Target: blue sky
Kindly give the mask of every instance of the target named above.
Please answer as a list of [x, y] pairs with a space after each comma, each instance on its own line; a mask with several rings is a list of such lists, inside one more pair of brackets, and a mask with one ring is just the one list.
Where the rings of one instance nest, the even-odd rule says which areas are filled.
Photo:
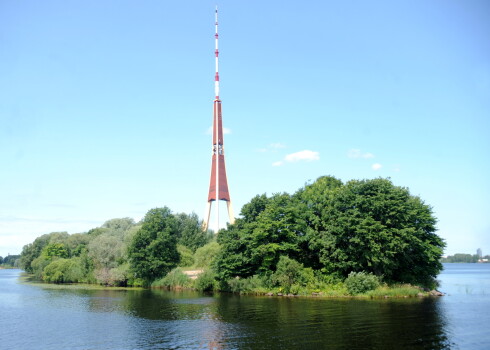
[[[462, 252], [490, 254], [490, 156], [490, 2], [485, 0], [381, 1], [247, 1], [219, 1], [221, 97], [223, 104], [228, 181], [236, 214], [255, 194], [293, 191], [323, 175], [333, 175], [343, 180], [388, 177], [397, 185], [407, 187], [434, 208], [440, 234], [447, 242], [446, 254]], [[0, 1], [0, 255], [15, 254], [41, 234], [57, 231], [84, 232], [112, 218], [131, 217], [140, 220], [149, 209], [166, 205], [176, 212], [195, 212], [203, 218], [208, 190], [211, 160], [211, 126], [214, 89], [214, 1], [33, 1]], [[225, 218], [224, 202], [220, 210]]]

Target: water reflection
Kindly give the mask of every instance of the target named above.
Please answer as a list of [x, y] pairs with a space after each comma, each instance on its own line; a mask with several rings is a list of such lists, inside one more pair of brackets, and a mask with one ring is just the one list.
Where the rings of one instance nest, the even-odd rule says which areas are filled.
[[173, 292], [158, 290], [149, 290], [134, 298], [126, 298], [124, 307], [126, 311], [134, 316], [155, 322], [148, 323], [139, 323], [135, 336], [139, 337], [139, 343], [149, 342], [153, 348], [199, 348], [228, 349], [226, 338], [230, 335], [238, 331], [236, 326], [221, 321], [219, 315], [216, 311], [216, 302], [220, 298], [216, 296], [207, 296], [194, 292], [185, 291], [181, 292]]
[[478, 309], [480, 304], [471, 304], [473, 299], [454, 299], [458, 297], [367, 300], [265, 297], [238, 296], [226, 294], [206, 295], [195, 292], [171, 292], [160, 290], [97, 290], [74, 288], [47, 288], [11, 283], [12, 277], [2, 280], [0, 274], [0, 310], [3, 320], [11, 320], [8, 327], [0, 321], [0, 336], [10, 348], [42, 349], [46, 348], [85, 349], [265, 349], [301, 348], [308, 349], [446, 349], [471, 344], [473, 348], [481, 348], [482, 340], [471, 338], [473, 328], [455, 328], [455, 322], [474, 326], [455, 305], [453, 301], [461, 302], [465, 309]]
[[437, 299], [383, 300], [379, 301], [365, 300], [331, 300], [272, 298], [245, 298], [229, 297], [219, 299], [218, 312], [224, 321], [240, 324], [247, 331], [248, 339], [242, 339], [241, 343], [252, 344], [257, 348], [315, 346], [320, 344], [326, 348], [348, 347], [352, 349], [369, 349], [422, 348], [441, 349], [448, 348], [450, 344], [444, 330], [444, 319], [441, 315]]
[[223, 294], [214, 296], [208, 296], [193, 292], [173, 292], [154, 290], [116, 292], [104, 291], [93, 292], [87, 305], [92, 312], [118, 312], [131, 316], [130, 336], [139, 344], [147, 344], [148, 348], [157, 347], [190, 348], [281, 348], [310, 347], [364, 349], [388, 349], [397, 348], [444, 349], [452, 347], [446, 330], [444, 311], [440, 304], [440, 299], [357, 300], [248, 297]]

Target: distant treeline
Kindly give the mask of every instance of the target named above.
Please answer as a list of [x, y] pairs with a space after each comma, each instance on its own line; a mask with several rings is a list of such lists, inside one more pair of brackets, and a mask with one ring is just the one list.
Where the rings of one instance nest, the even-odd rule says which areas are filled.
[[457, 254], [446, 256], [448, 257], [442, 257], [441, 260], [442, 263], [469, 263], [486, 262], [490, 262], [490, 255], [488, 255], [481, 257], [477, 254], [469, 254], [457, 253]]
[[[57, 283], [74, 282], [96, 283], [114, 286], [158, 286], [191, 287], [203, 290], [217, 289], [224, 291], [272, 291], [299, 294], [315, 291], [335, 290], [341, 294], [354, 294], [376, 288], [384, 283], [393, 284], [407, 283], [424, 286], [434, 286], [436, 277], [443, 268], [440, 260], [445, 243], [436, 233], [436, 221], [431, 208], [418, 197], [412, 196], [406, 188], [394, 186], [389, 179], [353, 180], [345, 183], [331, 176], [325, 176], [291, 194], [257, 195], [243, 207], [236, 223], [220, 231], [217, 238], [210, 232], [202, 232], [202, 221], [194, 214], [175, 214], [167, 207], [150, 209], [141, 222], [136, 223], [130, 218], [113, 219], [87, 232], [69, 235], [65, 232], [55, 232], [38, 237], [33, 243], [24, 246], [20, 261], [21, 267], [41, 280]], [[198, 279], [192, 282], [181, 268], [197, 270]]]
[[13, 268], [21, 266], [20, 265], [20, 255], [9, 255], [4, 258], [1, 255], [0, 258], [0, 266], [3, 267]]

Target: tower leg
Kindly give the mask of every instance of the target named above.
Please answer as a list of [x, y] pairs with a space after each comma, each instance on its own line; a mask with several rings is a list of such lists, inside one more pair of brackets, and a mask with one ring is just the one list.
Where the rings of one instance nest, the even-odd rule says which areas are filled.
[[233, 210], [231, 200], [229, 201], [227, 201], [227, 207], [228, 215], [230, 220], [230, 224], [234, 224], [235, 223], [235, 219]]
[[202, 227], [203, 231], [207, 231], [208, 229], [209, 222], [211, 209], [211, 205], [212, 201], [208, 201], [206, 207], [205, 215], [205, 219], [203, 222]]

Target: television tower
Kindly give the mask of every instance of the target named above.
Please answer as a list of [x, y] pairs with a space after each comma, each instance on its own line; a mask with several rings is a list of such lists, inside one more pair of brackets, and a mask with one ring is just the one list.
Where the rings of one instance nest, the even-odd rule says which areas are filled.
[[216, 234], [219, 230], [219, 200], [226, 201], [229, 219], [230, 223], [233, 224], [235, 220], [228, 188], [225, 164], [224, 153], [222, 118], [221, 101], [219, 97], [219, 73], [218, 26], [218, 10], [216, 6], [215, 15], [215, 94], [213, 116], [212, 160], [210, 184], [205, 219], [203, 223], [203, 229], [207, 231], [209, 223], [212, 201], [216, 202], [215, 208], [216, 216]]

